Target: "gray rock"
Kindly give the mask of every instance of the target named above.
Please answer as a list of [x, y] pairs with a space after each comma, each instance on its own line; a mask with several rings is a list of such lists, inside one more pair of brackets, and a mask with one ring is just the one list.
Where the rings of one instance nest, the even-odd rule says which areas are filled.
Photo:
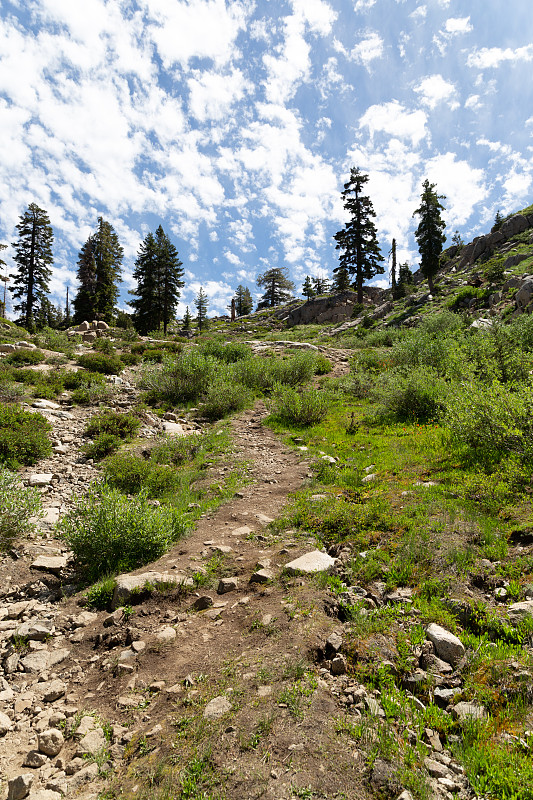
[[94, 729], [89, 731], [79, 742], [76, 751], [76, 756], [81, 757], [88, 755], [94, 756], [100, 752], [107, 744], [107, 741], [101, 728], [95, 727]]
[[52, 790], [47, 788], [48, 789], [43, 789], [33, 792], [29, 795], [28, 800], [62, 800], [62, 796], [60, 792]]
[[346, 674], [347, 669], [347, 665], [346, 656], [338, 654], [331, 660], [331, 666], [330, 670], [332, 674], [337, 676]]
[[163, 573], [152, 571], [137, 575], [123, 574], [118, 576], [115, 580], [115, 587], [112, 601], [112, 605], [116, 608], [127, 603], [135, 591], [141, 591], [148, 586], [155, 586], [162, 583], [166, 585], [181, 585], [193, 587], [194, 583], [192, 579], [178, 573]]
[[70, 790], [71, 794], [66, 796], [72, 796], [72, 793], [86, 783], [91, 782], [97, 779], [99, 770], [97, 763], [92, 763], [75, 774], [68, 782], [68, 790]]
[[197, 598], [193, 604], [192, 607], [194, 610], [199, 611], [209, 608], [213, 605], [213, 600], [209, 595], [204, 595]]
[[299, 573], [306, 573], [306, 574], [329, 570], [335, 563], [335, 559], [319, 550], [315, 550], [305, 554], [298, 558], [286, 564], [284, 568], [287, 573], [291, 575], [295, 575]]
[[517, 292], [514, 299], [517, 307], [519, 311], [525, 311], [529, 307], [533, 300], [533, 280], [527, 280], [521, 287]]
[[26, 672], [37, 673], [45, 672], [53, 666], [62, 662], [69, 656], [70, 650], [62, 648], [52, 651], [46, 650], [42, 650], [31, 653], [21, 659], [21, 663]]
[[67, 685], [59, 679], [55, 679], [51, 681], [41, 683], [36, 686], [36, 694], [40, 695], [44, 702], [53, 702], [64, 696], [67, 690]]
[[176, 639], [177, 635], [175, 628], [168, 626], [163, 628], [156, 632], [155, 637], [156, 641], [163, 644], [171, 643]]
[[431, 776], [435, 778], [441, 778], [448, 777], [450, 773], [445, 765], [433, 759], [426, 757], [424, 760], [424, 765], [428, 771]]
[[408, 790], [404, 790], [398, 797], [397, 800], [414, 800], [413, 796]]
[[232, 707], [228, 699], [224, 696], [218, 696], [209, 702], [204, 710], [203, 718], [210, 719], [215, 719], [222, 716], [230, 711]]
[[58, 574], [67, 567], [68, 559], [64, 556], [40, 556], [31, 563], [31, 569]]
[[465, 652], [465, 648], [459, 639], [453, 634], [435, 623], [431, 623], [426, 630], [426, 634], [428, 638], [433, 644], [438, 656], [448, 663], [453, 664], [457, 663], [463, 656]]
[[39, 752], [51, 757], [58, 755], [62, 748], [64, 743], [64, 738], [62, 732], [57, 729], [52, 728], [43, 732], [38, 735], [38, 748]]
[[2, 736], [13, 729], [13, 724], [9, 717], [4, 713], [0, 711], [0, 736]]
[[217, 594], [224, 594], [231, 591], [235, 591], [238, 587], [238, 581], [236, 577], [228, 577], [220, 579], [217, 589]]
[[461, 721], [464, 721], [468, 719], [473, 719], [477, 720], [486, 718], [487, 714], [486, 710], [483, 706], [476, 704], [463, 701], [452, 707], [452, 713], [455, 718]]
[[272, 580], [274, 576], [272, 571], [267, 569], [260, 569], [253, 573], [250, 579], [249, 583], [266, 583], [271, 580]]
[[52, 473], [35, 473], [30, 475], [29, 480], [29, 485], [35, 487], [39, 487], [46, 486], [50, 485], [52, 481], [53, 475]]
[[508, 615], [512, 622], [517, 622], [526, 617], [533, 615], [533, 600], [527, 600], [522, 602], [514, 603], [508, 607]]
[[33, 782], [33, 773], [25, 773], [8, 781], [8, 793], [7, 800], [22, 800], [28, 796]]
[[326, 656], [333, 654], [337, 654], [340, 649], [341, 649], [343, 640], [341, 635], [335, 632], [333, 632], [326, 641], [325, 652], [326, 650]]
[[21, 766], [32, 768], [34, 769], [39, 768], [48, 762], [48, 759], [46, 755], [35, 750], [31, 750], [26, 756]]
[[16, 348], [13, 344], [0, 344], [0, 353], [11, 353], [15, 352]]

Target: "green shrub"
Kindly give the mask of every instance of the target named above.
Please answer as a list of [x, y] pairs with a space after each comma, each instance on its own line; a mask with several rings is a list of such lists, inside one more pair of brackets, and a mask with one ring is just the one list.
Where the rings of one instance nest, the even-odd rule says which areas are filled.
[[111, 610], [111, 603], [114, 593], [116, 582], [113, 576], [108, 576], [103, 578], [88, 589], [85, 595], [87, 605], [98, 610]]
[[151, 452], [151, 460], [157, 463], [168, 464], [175, 464], [179, 465], [185, 462], [190, 461], [195, 457], [202, 447], [205, 447], [210, 438], [208, 435], [196, 434], [192, 434], [187, 436], [174, 438], [170, 437], [165, 439], [153, 448]]
[[211, 339], [201, 345], [201, 351], [206, 355], [215, 357], [217, 359], [226, 363], [233, 363], [251, 357], [251, 352], [250, 347], [242, 343], [225, 343], [217, 339]]
[[316, 424], [324, 419], [327, 415], [330, 402], [330, 398], [325, 392], [312, 388], [297, 391], [291, 387], [279, 385], [275, 388], [270, 406], [270, 410], [273, 416], [289, 424], [299, 426], [308, 426]]
[[89, 436], [97, 436], [101, 434], [110, 434], [124, 440], [133, 438], [138, 430], [141, 424], [140, 420], [131, 414], [108, 410], [97, 414], [90, 419], [85, 428], [84, 435]]
[[317, 353], [314, 358], [314, 371], [316, 375], [322, 375], [327, 374], [332, 371], [332, 365], [329, 359], [322, 353]]
[[6, 363], [16, 366], [35, 365], [43, 362], [46, 357], [40, 350], [26, 349], [21, 349], [9, 354], [5, 359]]
[[89, 371], [104, 374], [119, 374], [122, 370], [124, 365], [116, 355], [111, 356], [99, 353], [82, 354], [78, 358], [77, 363]]
[[22, 486], [17, 475], [4, 467], [0, 465], [0, 550], [5, 550], [12, 544], [15, 539], [34, 530], [36, 525], [30, 522], [30, 518], [39, 515], [41, 508], [41, 499], [38, 489]]
[[97, 435], [93, 442], [85, 445], [81, 448], [87, 458], [98, 460], [110, 455], [118, 450], [122, 443], [121, 438], [113, 434], [107, 433], [102, 433]]
[[152, 466], [150, 461], [139, 457], [132, 453], [121, 453], [108, 457], [103, 465], [104, 473], [106, 479], [110, 486], [128, 494], [138, 494], [145, 485], [147, 477], [149, 474]]
[[26, 411], [15, 405], [0, 403], [0, 462], [12, 467], [16, 467], [20, 464], [29, 465], [35, 464], [38, 460], [51, 454], [52, 449], [48, 433], [51, 429], [51, 424], [40, 414]]
[[144, 493], [130, 500], [117, 490], [102, 484], [91, 488], [85, 496], [79, 499], [58, 525], [58, 532], [72, 550], [78, 567], [87, 580], [94, 581], [102, 576], [132, 570], [158, 558], [169, 548], [172, 543], [185, 534], [186, 526], [180, 515], [169, 507], [154, 508]]
[[108, 355], [112, 355], [115, 353], [116, 349], [112, 342], [108, 339], [104, 337], [99, 337], [101, 338], [96, 339], [92, 345], [93, 349], [100, 353]]
[[105, 386], [105, 379], [102, 374], [95, 372], [88, 372], [83, 370], [75, 371], [71, 370], [64, 373], [63, 382], [65, 389], [72, 390], [83, 388], [90, 383], [97, 384], [101, 386]]
[[503, 256], [498, 256], [492, 258], [486, 262], [484, 270], [484, 276], [487, 281], [492, 284], [499, 284], [503, 283], [505, 279], [504, 258]]
[[530, 463], [533, 459], [533, 397], [531, 383], [526, 383], [515, 386], [511, 391], [507, 385], [495, 382], [490, 385], [472, 382], [466, 385], [457, 386], [450, 395], [445, 422], [456, 440], [473, 449], [479, 459], [487, 461], [497, 461], [506, 454], [514, 453], [524, 462]]
[[165, 351], [161, 349], [151, 348], [145, 350], [141, 358], [145, 361], [156, 363], [162, 363], [163, 359], [165, 355]]
[[203, 416], [212, 421], [220, 419], [230, 413], [244, 409], [253, 402], [253, 393], [241, 384], [229, 381], [223, 378], [219, 378], [214, 381], [208, 389], [202, 409]]
[[37, 333], [33, 335], [32, 340], [39, 347], [45, 349], [64, 353], [72, 358], [74, 351], [74, 346], [82, 341], [80, 335], [69, 336], [65, 331], [44, 327]]
[[141, 360], [139, 356], [133, 353], [124, 352], [120, 355], [120, 359], [122, 363], [126, 366], [134, 366], [139, 364]]
[[438, 418], [444, 409], [447, 390], [447, 385], [439, 376], [436, 371], [428, 367], [416, 367], [409, 370], [394, 369], [383, 375], [373, 388], [373, 396], [379, 403], [378, 416], [387, 417], [401, 421], [425, 421]]
[[165, 400], [173, 404], [199, 400], [206, 392], [216, 376], [218, 362], [212, 356], [206, 356], [195, 347], [182, 352], [177, 358], [167, 358], [160, 367], [148, 367], [144, 370], [142, 382], [143, 387], [149, 390], [150, 397], [154, 400]]

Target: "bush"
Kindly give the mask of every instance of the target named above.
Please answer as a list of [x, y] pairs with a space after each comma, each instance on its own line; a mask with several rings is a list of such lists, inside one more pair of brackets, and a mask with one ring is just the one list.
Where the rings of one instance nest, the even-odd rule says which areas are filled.
[[5, 550], [12, 544], [15, 539], [34, 530], [36, 526], [30, 522], [30, 518], [39, 515], [41, 508], [41, 501], [38, 489], [23, 487], [17, 475], [4, 467], [0, 466], [0, 549]]
[[209, 420], [217, 420], [222, 418], [232, 412], [242, 410], [253, 402], [253, 393], [241, 384], [230, 382], [223, 378], [219, 378], [212, 383], [207, 392], [204, 403], [202, 407], [202, 414]]
[[15, 405], [0, 403], [0, 462], [15, 468], [21, 464], [26, 465], [34, 465], [39, 459], [51, 455], [52, 449], [48, 433], [51, 429], [51, 424], [40, 414], [26, 411]]
[[120, 355], [120, 359], [122, 363], [126, 366], [134, 366], [139, 364], [141, 360], [139, 356], [133, 353], [124, 352]]
[[388, 417], [396, 420], [421, 421], [437, 419], [444, 409], [447, 386], [439, 376], [436, 371], [428, 367], [417, 367], [407, 371], [395, 369], [383, 375], [374, 387], [373, 394], [380, 404], [378, 416]]
[[109, 457], [104, 463], [103, 467], [105, 477], [110, 486], [128, 494], [138, 494], [145, 485], [147, 477], [151, 469], [151, 465], [150, 461], [141, 458], [132, 453], [120, 453]]
[[233, 363], [251, 357], [251, 351], [249, 347], [242, 343], [225, 343], [216, 339], [211, 339], [201, 345], [201, 351], [206, 355], [212, 356], [221, 361], [228, 363]]
[[100, 413], [92, 417], [87, 424], [85, 428], [84, 435], [89, 436], [97, 436], [101, 434], [110, 434], [124, 440], [133, 438], [138, 430], [141, 424], [140, 420], [132, 415], [127, 413], [122, 413], [109, 410]]
[[122, 443], [122, 441], [118, 436], [108, 433], [100, 433], [92, 443], [85, 445], [81, 448], [88, 459], [91, 458], [95, 460], [99, 460], [110, 455], [118, 450]]
[[165, 400], [173, 404], [190, 401], [197, 401], [204, 395], [215, 378], [217, 373], [217, 360], [210, 356], [206, 356], [195, 347], [182, 352], [176, 359], [166, 359], [161, 367], [146, 368], [143, 374], [142, 385], [149, 390], [150, 396], [153, 400]]
[[328, 412], [330, 399], [326, 393], [313, 388], [306, 389], [299, 392], [289, 386], [276, 386], [269, 409], [274, 416], [286, 423], [299, 426], [308, 426], [316, 424], [324, 419]]
[[187, 461], [191, 461], [205, 445], [209, 438], [208, 436], [200, 434], [192, 434], [187, 436], [174, 438], [166, 438], [152, 449], [151, 454], [151, 460], [163, 464], [174, 464], [178, 465]]
[[35, 365], [41, 363], [45, 360], [45, 355], [40, 350], [22, 349], [9, 354], [5, 359], [6, 362], [14, 366], [18, 366]]
[[87, 580], [94, 581], [103, 576], [132, 570], [158, 558], [169, 548], [172, 543], [185, 534], [186, 528], [184, 521], [176, 511], [167, 507], [154, 508], [144, 493], [133, 499], [128, 499], [117, 490], [102, 484], [93, 487], [74, 506], [58, 525], [58, 532], [74, 553], [77, 565]]
[[111, 356], [99, 353], [85, 354], [79, 356], [77, 362], [79, 365], [90, 371], [103, 374], [119, 374], [122, 370], [124, 365], [116, 355]]
[[332, 365], [330, 361], [326, 356], [321, 353], [315, 354], [314, 363], [314, 371], [316, 375], [322, 375], [327, 374], [332, 371]]
[[531, 463], [533, 459], [533, 397], [531, 384], [527, 383], [516, 386], [511, 392], [508, 386], [494, 381], [491, 385], [472, 383], [456, 387], [448, 400], [448, 409], [445, 422], [454, 437], [475, 451], [479, 459], [489, 461], [499, 461], [505, 454], [514, 453], [524, 462]]

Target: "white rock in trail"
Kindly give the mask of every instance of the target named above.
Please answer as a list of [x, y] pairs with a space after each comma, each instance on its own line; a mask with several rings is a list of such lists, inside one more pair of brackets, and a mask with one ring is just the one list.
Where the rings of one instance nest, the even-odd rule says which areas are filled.
[[300, 573], [314, 573], [330, 569], [335, 564], [335, 559], [319, 550], [315, 550], [301, 556], [285, 565], [285, 571], [292, 575]]

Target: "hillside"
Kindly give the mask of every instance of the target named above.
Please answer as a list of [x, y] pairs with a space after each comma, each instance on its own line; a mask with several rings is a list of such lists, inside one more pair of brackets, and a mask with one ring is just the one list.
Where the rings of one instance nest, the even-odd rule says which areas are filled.
[[[0, 342], [0, 455], [9, 468], [1, 471], [0, 767], [4, 796], [34, 800], [141, 798], [145, 800], [340, 798], [503, 798], [529, 800], [533, 797], [533, 563], [531, 377], [533, 366], [533, 318], [528, 314], [533, 290], [532, 207], [504, 221], [501, 230], [445, 253], [435, 295], [429, 296], [418, 275], [404, 298], [371, 288], [361, 310], [349, 294], [290, 305], [237, 320], [216, 320], [209, 331], [187, 342], [174, 335], [156, 342], [113, 328], [91, 337], [47, 331], [32, 337], [4, 322]], [[328, 320], [302, 324], [318, 307]]]

